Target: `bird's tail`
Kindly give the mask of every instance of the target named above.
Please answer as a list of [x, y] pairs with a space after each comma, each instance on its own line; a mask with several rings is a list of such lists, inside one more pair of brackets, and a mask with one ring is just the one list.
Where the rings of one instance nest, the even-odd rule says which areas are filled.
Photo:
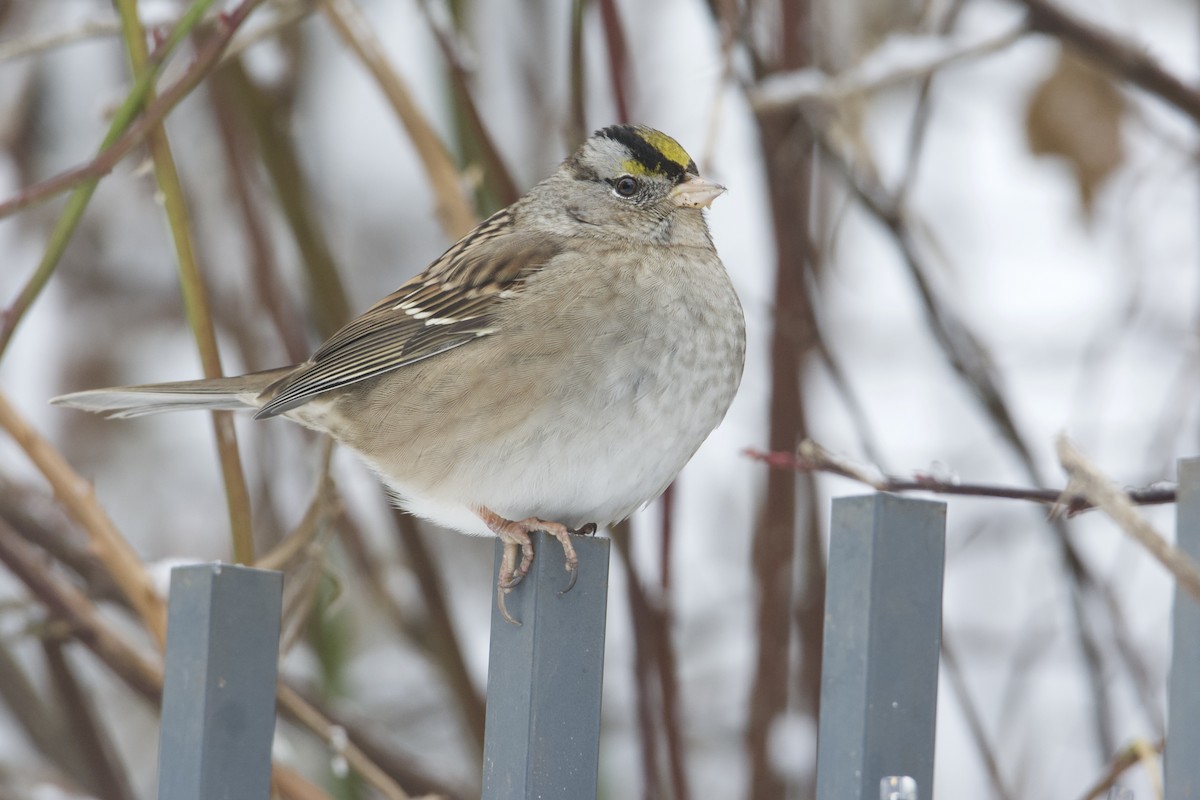
[[292, 372], [296, 367], [285, 367], [241, 376], [90, 390], [60, 396], [52, 399], [50, 403], [98, 413], [110, 418], [128, 418], [179, 410], [246, 410], [259, 408], [263, 401], [258, 398], [269, 386]]

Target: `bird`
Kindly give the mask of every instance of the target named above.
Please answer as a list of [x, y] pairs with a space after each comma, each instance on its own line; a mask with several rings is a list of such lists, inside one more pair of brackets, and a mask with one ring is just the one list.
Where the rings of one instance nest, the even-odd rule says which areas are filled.
[[549, 176], [456, 242], [429, 266], [330, 336], [304, 363], [238, 376], [79, 391], [50, 401], [120, 419], [177, 410], [249, 410], [258, 419], [282, 417], [324, 433], [358, 454], [407, 511], [464, 534], [497, 535], [504, 545], [495, 593], [502, 618], [520, 624], [506, 609], [505, 597], [529, 572], [535, 555], [530, 533], [544, 530], [562, 545], [570, 590], [579, 571], [572, 534], [622, 521], [661, 495], [727, 413], [741, 382], [746, 350], [745, 317], [731, 278], [715, 248], [704, 212], [726, 187], [700, 176], [695, 162], [674, 138], [645, 125], [616, 124], [597, 130]]

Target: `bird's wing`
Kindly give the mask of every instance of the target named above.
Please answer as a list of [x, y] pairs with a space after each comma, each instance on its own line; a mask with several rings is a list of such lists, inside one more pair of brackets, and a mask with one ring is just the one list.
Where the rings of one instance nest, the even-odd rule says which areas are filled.
[[310, 360], [264, 392], [270, 398], [255, 415], [260, 418], [278, 415], [304, 403], [316, 395], [388, 372], [461, 346], [494, 332], [492, 325], [495, 305], [519, 292], [529, 274], [541, 268], [561, 251], [559, 242], [513, 229], [510, 211], [504, 210], [490, 217], [426, 269], [337, 332], [319, 348]]

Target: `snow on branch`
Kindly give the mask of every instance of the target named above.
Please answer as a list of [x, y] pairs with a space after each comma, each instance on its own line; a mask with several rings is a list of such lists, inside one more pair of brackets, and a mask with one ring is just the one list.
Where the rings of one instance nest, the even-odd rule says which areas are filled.
[[751, 100], [757, 111], [769, 111], [815, 102], [832, 102], [863, 94], [868, 94], [924, 78], [960, 61], [984, 56], [1006, 48], [1028, 31], [1023, 26], [984, 39], [926, 35], [893, 34], [854, 67], [836, 75], [831, 75], [817, 68], [808, 68], [771, 75], [751, 91]]

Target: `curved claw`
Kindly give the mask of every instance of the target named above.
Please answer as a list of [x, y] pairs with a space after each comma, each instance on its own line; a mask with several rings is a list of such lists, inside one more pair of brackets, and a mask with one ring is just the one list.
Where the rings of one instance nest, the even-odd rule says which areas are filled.
[[[576, 533], [587, 535], [595, 533], [597, 525], [588, 522], [576, 532], [559, 523], [548, 521], [533, 517], [518, 521], [507, 520], [486, 508], [480, 508], [475, 511], [487, 525], [504, 543], [503, 555], [497, 581], [497, 603], [500, 614], [508, 622], [517, 625], [522, 624], [510, 615], [505, 606], [505, 595], [521, 582], [531, 569], [534, 556], [534, 549], [529, 534], [534, 531], [544, 531], [555, 537], [563, 547], [566, 571], [570, 574], [567, 586], [559, 592], [560, 597], [575, 587], [578, 575], [578, 557], [571, 542], [571, 536]], [[520, 562], [516, 559], [520, 552]]]
[[532, 561], [531, 547], [528, 559], [523, 558], [521, 564], [517, 564], [517, 556], [519, 551], [523, 551], [525, 544], [516, 540], [505, 540], [496, 586], [497, 590], [497, 606], [501, 615], [507, 622], [520, 626], [520, 622], [511, 615], [506, 608], [505, 597], [523, 578], [528, 571], [528, 567], [525, 562]]
[[575, 586], [578, 575], [578, 567], [576, 563], [575, 567], [568, 566], [567, 569], [569, 573], [569, 580], [567, 586], [558, 592], [559, 596], [565, 595], [568, 592]]
[[505, 596], [510, 590], [498, 585], [497, 588], [497, 604], [499, 612], [506, 621], [518, 627], [522, 626], [522, 623], [511, 615], [506, 608], [505, 600]]

